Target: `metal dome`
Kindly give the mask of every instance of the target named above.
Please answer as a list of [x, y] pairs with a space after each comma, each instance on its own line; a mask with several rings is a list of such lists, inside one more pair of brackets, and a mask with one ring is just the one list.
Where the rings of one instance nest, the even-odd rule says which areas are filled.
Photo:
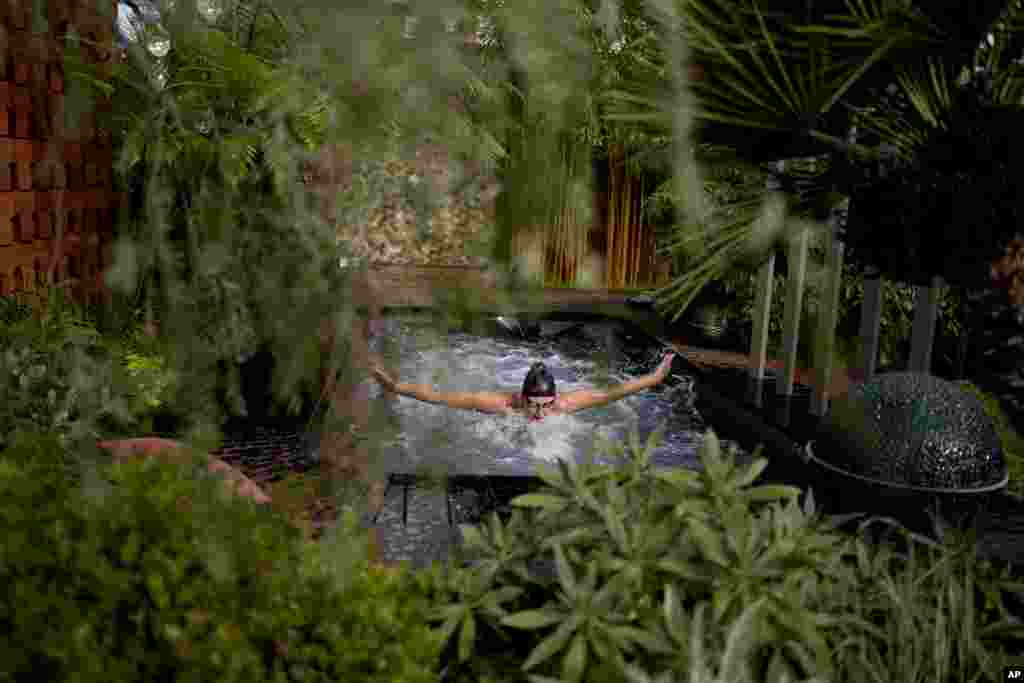
[[888, 486], [941, 493], [981, 493], [1004, 488], [1009, 477], [998, 435], [980, 400], [953, 383], [927, 374], [899, 372], [882, 374], [852, 389], [846, 397], [836, 400], [822, 424], [818, 438], [806, 448], [807, 457], [825, 467], [856, 478]]

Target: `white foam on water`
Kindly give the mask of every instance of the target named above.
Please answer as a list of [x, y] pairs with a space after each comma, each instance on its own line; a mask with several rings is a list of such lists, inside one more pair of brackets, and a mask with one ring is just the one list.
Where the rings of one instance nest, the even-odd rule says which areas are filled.
[[[399, 438], [410, 466], [443, 464], [468, 473], [497, 464], [529, 469], [538, 461], [551, 463], [561, 459], [585, 459], [592, 455], [601, 459], [595, 443], [599, 435], [612, 442], [624, 442], [644, 412], [651, 413], [651, 401], [664, 403], [664, 398], [645, 396], [646, 391], [601, 407], [566, 415], [551, 416], [533, 422], [520, 415], [496, 415], [450, 408], [402, 397], [396, 407], [402, 432]], [[399, 382], [425, 384], [440, 391], [455, 392], [495, 391], [518, 392], [532, 363], [542, 360], [554, 376], [559, 392], [598, 387], [607, 382], [623, 382], [634, 378], [618, 372], [608, 372], [599, 358], [561, 352], [548, 341], [532, 342], [458, 334], [441, 335], [425, 326], [399, 324], [397, 331]], [[692, 439], [677, 440], [688, 449]]]

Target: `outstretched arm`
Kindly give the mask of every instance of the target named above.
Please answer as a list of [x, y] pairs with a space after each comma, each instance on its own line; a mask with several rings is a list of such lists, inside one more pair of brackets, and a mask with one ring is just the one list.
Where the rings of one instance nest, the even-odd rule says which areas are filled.
[[454, 408], [474, 410], [491, 413], [504, 413], [512, 406], [509, 394], [497, 392], [440, 392], [428, 385], [399, 383], [381, 368], [377, 366], [374, 370], [374, 376], [383, 387], [400, 395], [414, 398], [421, 401], [436, 404], [444, 404]]
[[640, 392], [658, 385], [668, 376], [674, 354], [670, 352], [665, 355], [661, 363], [655, 372], [636, 379], [607, 389], [599, 390], [586, 389], [566, 393], [561, 398], [561, 402], [566, 413], [605, 405], [630, 395]]

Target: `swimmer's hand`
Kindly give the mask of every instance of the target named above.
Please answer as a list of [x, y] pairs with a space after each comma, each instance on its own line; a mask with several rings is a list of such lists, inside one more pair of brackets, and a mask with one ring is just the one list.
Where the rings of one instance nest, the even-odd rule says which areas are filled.
[[674, 352], [667, 352], [655, 372], [653, 373], [659, 383], [664, 381], [667, 377], [670, 371], [675, 354]]
[[397, 381], [395, 379], [379, 366], [374, 366], [373, 373], [374, 377], [386, 390], [397, 393]]

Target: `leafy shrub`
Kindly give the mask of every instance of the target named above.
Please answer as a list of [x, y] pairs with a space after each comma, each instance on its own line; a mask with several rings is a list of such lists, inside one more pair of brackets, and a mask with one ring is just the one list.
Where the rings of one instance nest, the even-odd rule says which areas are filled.
[[32, 315], [32, 308], [27, 304], [19, 299], [15, 296], [2, 296], [0, 299], [0, 325], [13, 325], [18, 323], [22, 323], [30, 319]]
[[763, 458], [739, 467], [732, 453], [721, 454], [716, 437], [709, 432], [700, 453], [704, 471], [652, 469], [647, 458], [655, 437], [642, 450], [634, 437], [630, 456], [619, 443], [611, 449], [623, 462], [615, 467], [561, 463], [557, 470], [541, 470], [546, 489], [514, 499], [516, 510], [505, 523], [495, 515], [482, 527], [463, 527], [465, 566], [453, 564], [436, 573], [434, 618], [447, 642], [453, 681], [657, 681], [906, 680], [960, 680], [997, 675], [1005, 659], [1007, 633], [1022, 634], [1008, 623], [1000, 591], [1008, 585], [1006, 576], [975, 562], [973, 552], [945, 552], [901, 531], [909, 551], [872, 546], [816, 513], [812, 496], [799, 503], [797, 490], [783, 486], [753, 485], [766, 464]]
[[124, 383], [117, 376], [117, 368], [95, 329], [82, 321], [71, 321], [66, 324], [46, 319], [26, 321], [5, 327], [0, 342], [0, 451], [20, 432], [52, 432], [61, 438], [80, 442], [95, 437], [97, 420], [105, 413], [120, 414], [122, 420], [130, 420], [123, 394]]
[[5, 633], [0, 660], [0, 678], [38, 677], [42, 680], [193, 681], [432, 681], [439, 648], [425, 625], [423, 595], [407, 575], [387, 576], [368, 570], [364, 559], [350, 557], [347, 566], [334, 560], [342, 545], [307, 546], [283, 519], [242, 501], [224, 499], [216, 483], [189, 469], [148, 460], [103, 469], [104, 486], [71, 490], [49, 477], [39, 477], [36, 466], [0, 461], [0, 533], [6, 539], [0, 551], [0, 625]]
[[959, 386], [978, 397], [981, 401], [988, 416], [992, 420], [998, 434], [1010, 475], [1010, 481], [1008, 487], [1009, 492], [1019, 497], [1024, 497], [1024, 438], [1013, 428], [1007, 415], [1003, 410], [998, 398], [982, 390], [972, 383], [967, 381], [959, 381]]
[[155, 343], [143, 337], [138, 323], [115, 331], [101, 332], [97, 323], [81, 307], [64, 302], [59, 292], [51, 292], [44, 298], [45, 314], [33, 316], [32, 309], [15, 299], [3, 299], [0, 303], [0, 451], [19, 433], [50, 432], [80, 444], [99, 435], [130, 435], [152, 431], [152, 416], [163, 408], [167, 398], [176, 388], [175, 379]]

